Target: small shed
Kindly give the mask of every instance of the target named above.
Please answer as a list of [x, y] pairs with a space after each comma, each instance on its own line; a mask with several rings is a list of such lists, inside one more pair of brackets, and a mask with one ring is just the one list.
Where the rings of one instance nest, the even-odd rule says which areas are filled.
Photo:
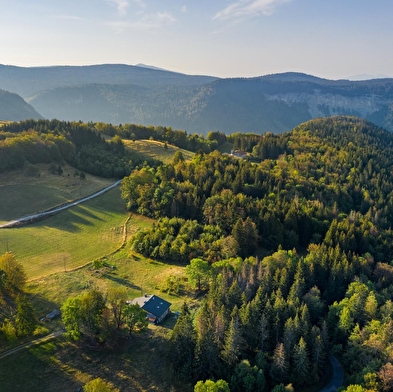
[[41, 321], [50, 321], [54, 319], [59, 316], [61, 314], [59, 310], [55, 309], [56, 310], [53, 310], [40, 320]]
[[158, 324], [170, 313], [170, 309], [171, 303], [155, 295], [144, 295], [146, 296], [136, 298], [130, 303], [135, 304], [139, 304], [142, 309], [146, 311], [148, 320], [153, 323]]

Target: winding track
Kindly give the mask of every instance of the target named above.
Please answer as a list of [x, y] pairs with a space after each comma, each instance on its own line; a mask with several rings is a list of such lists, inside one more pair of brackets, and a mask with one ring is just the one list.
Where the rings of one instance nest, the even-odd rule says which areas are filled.
[[329, 358], [333, 368], [333, 374], [332, 378], [330, 382], [326, 387], [319, 391], [320, 392], [334, 392], [336, 391], [342, 386], [344, 377], [343, 370], [343, 369], [339, 361], [333, 356]]
[[58, 207], [53, 208], [40, 213], [34, 214], [10, 221], [0, 225], [0, 228], [4, 228], [19, 227], [19, 226], [37, 221], [53, 215], [68, 208], [72, 207], [101, 195], [114, 188], [118, 186], [122, 182], [119, 180], [109, 186], [104, 188], [99, 191], [92, 194], [88, 196], [65, 204]]

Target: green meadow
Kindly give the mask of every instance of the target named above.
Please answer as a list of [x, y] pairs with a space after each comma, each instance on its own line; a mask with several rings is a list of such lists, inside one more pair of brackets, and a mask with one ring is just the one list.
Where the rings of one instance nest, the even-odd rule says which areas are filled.
[[14, 253], [19, 261], [23, 264], [29, 279], [35, 279], [52, 273], [76, 268], [112, 252], [121, 246], [123, 239], [124, 227], [128, 214], [125, 209], [124, 203], [120, 197], [120, 189], [116, 188], [99, 197], [65, 210], [58, 214], [37, 223], [18, 228], [8, 228], [0, 229], [0, 254], [9, 251]]
[[63, 173], [61, 176], [57, 174], [53, 174], [48, 170], [49, 166], [48, 164], [35, 165], [39, 172], [39, 177], [32, 177], [26, 176], [23, 169], [16, 170], [0, 174], [0, 223], [11, 220], [42, 211], [60, 204], [89, 195], [113, 183], [113, 179], [106, 179], [90, 175], [86, 175], [84, 180], [80, 179], [79, 176], [74, 176], [75, 169], [67, 165], [62, 166]]
[[126, 147], [132, 150], [136, 151], [142, 155], [156, 159], [161, 161], [166, 164], [170, 163], [172, 160], [174, 155], [177, 151], [181, 151], [183, 155], [186, 160], [190, 160], [194, 155], [194, 153], [184, 149], [179, 148], [175, 146], [168, 144], [165, 149], [165, 143], [163, 142], [152, 140], [138, 140], [134, 141], [128, 140], [123, 140]]

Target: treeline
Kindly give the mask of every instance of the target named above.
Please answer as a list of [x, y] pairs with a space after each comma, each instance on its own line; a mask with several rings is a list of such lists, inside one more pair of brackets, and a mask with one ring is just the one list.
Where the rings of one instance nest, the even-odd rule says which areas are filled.
[[[116, 136], [110, 141], [105, 141], [95, 128], [94, 124], [77, 122], [66, 122], [55, 120], [27, 120], [22, 122], [6, 124], [0, 130], [0, 172], [23, 167], [27, 163], [60, 163], [65, 162], [85, 172], [104, 177], [110, 177], [121, 178], [131, 173], [133, 169], [146, 163], [139, 155], [126, 150], [120, 137]], [[151, 158], [148, 163], [153, 166], [158, 164]]]
[[182, 130], [175, 130], [170, 127], [156, 126], [146, 126], [134, 124], [127, 124], [116, 126], [111, 124], [97, 123], [94, 126], [98, 132], [111, 136], [117, 135], [124, 139], [136, 140], [149, 139], [170, 143], [180, 148], [195, 152], [200, 151], [207, 153], [213, 151], [226, 142], [227, 138], [224, 133], [216, 131], [212, 131], [207, 134], [206, 138], [202, 135], [192, 134], [188, 135], [186, 131]]
[[38, 324], [34, 308], [24, 290], [26, 282], [26, 274], [22, 265], [17, 260], [14, 254], [8, 252], [0, 256], [0, 337], [10, 342], [14, 342], [20, 337], [31, 336], [35, 330]]

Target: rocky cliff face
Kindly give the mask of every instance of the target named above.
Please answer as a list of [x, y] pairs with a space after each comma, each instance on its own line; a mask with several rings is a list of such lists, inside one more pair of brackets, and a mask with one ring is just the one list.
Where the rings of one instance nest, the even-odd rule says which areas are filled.
[[266, 96], [268, 100], [277, 101], [281, 101], [288, 105], [292, 105], [295, 103], [305, 103], [308, 107], [310, 115], [313, 118], [333, 115], [337, 115], [345, 113], [352, 113], [365, 118], [371, 114], [380, 110], [391, 102], [374, 94], [367, 96], [349, 97], [341, 95], [328, 93], [324, 95], [320, 90], [315, 89], [314, 93], [293, 93], [270, 95]]

